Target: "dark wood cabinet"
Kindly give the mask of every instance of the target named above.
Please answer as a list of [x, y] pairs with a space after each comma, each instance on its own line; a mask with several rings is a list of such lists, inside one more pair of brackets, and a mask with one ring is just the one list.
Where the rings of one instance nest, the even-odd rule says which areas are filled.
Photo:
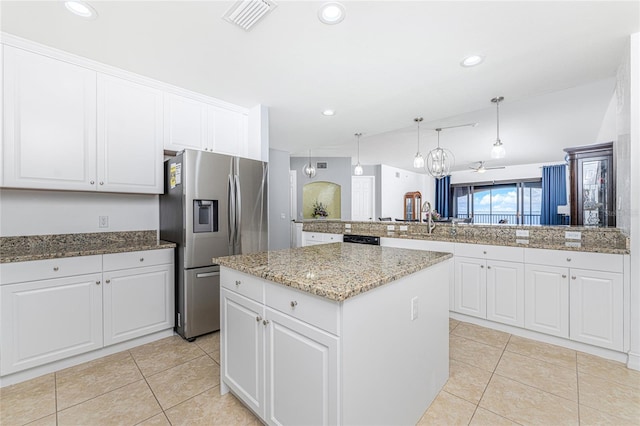
[[613, 142], [578, 147], [566, 148], [570, 177], [570, 185], [571, 225], [585, 226], [616, 227], [615, 206], [615, 162], [613, 152]]
[[421, 209], [422, 202], [421, 193], [417, 191], [415, 192], [409, 192], [405, 194], [404, 199], [404, 203], [403, 207], [404, 211], [404, 221], [420, 221], [422, 212]]

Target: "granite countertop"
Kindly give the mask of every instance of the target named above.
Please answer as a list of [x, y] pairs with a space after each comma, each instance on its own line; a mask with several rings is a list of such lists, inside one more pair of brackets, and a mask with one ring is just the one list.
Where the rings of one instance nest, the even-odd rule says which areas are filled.
[[177, 244], [170, 242], [158, 240], [156, 230], [150, 231], [138, 231], [71, 234], [44, 235], [11, 237], [0, 237], [0, 263], [7, 263], [59, 258], [117, 253], [170, 248], [174, 248]]
[[450, 253], [414, 250], [368, 245], [336, 243], [217, 258], [212, 259], [214, 263], [332, 300], [340, 302], [436, 264], [452, 257]]

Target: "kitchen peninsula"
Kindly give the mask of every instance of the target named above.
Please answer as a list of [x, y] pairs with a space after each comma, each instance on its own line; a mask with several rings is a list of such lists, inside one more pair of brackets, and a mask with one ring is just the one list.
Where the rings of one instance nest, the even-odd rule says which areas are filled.
[[355, 244], [334, 243], [323, 245], [226, 257], [212, 260], [221, 266], [221, 393], [231, 391], [268, 424], [415, 424], [448, 379], [448, 286], [451, 254]]

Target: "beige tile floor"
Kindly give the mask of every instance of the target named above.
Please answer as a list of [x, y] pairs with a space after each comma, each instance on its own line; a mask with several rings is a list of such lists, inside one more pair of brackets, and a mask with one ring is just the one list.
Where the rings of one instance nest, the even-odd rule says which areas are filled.
[[[627, 369], [624, 365], [568, 349], [541, 343], [466, 323], [450, 320], [450, 379], [421, 419], [418, 425], [536, 425], [612, 425], [640, 425], [640, 372]], [[230, 394], [219, 396], [219, 334], [215, 333], [189, 343], [175, 336], [18, 384], [0, 389], [0, 425], [259, 425], [259, 421]]]

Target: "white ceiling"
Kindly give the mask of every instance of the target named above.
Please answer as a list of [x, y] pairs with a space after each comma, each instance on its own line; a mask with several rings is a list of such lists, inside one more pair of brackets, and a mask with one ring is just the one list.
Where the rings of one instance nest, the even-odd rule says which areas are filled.
[[[499, 164], [519, 164], [560, 160], [563, 147], [579, 144], [594, 143], [613, 92], [614, 78], [631, 34], [640, 31], [640, 2], [518, 1], [344, 1], [348, 15], [340, 25], [328, 26], [317, 20], [318, 7], [325, 2], [276, 0], [279, 6], [247, 33], [221, 19], [232, 1], [91, 1], [100, 18], [90, 22], [69, 14], [61, 2], [1, 1], [0, 7], [2, 30], [16, 35], [246, 107], [261, 103], [270, 107], [270, 146], [299, 155], [313, 154], [327, 156], [355, 156], [355, 132], [362, 132], [361, 162], [411, 169], [417, 139], [413, 117], [424, 116], [424, 128], [480, 121], [479, 127], [442, 131], [441, 142], [456, 154], [458, 168], [465, 168], [469, 162], [487, 159], [495, 134], [495, 109], [489, 99], [500, 94], [506, 98], [501, 105], [501, 137], [507, 149], [507, 157]], [[486, 55], [485, 63], [475, 68], [463, 68], [458, 63], [471, 52]], [[435, 146], [435, 132], [423, 130], [421, 146], [423, 154]], [[337, 115], [327, 118], [320, 113], [326, 108], [336, 109]]]

